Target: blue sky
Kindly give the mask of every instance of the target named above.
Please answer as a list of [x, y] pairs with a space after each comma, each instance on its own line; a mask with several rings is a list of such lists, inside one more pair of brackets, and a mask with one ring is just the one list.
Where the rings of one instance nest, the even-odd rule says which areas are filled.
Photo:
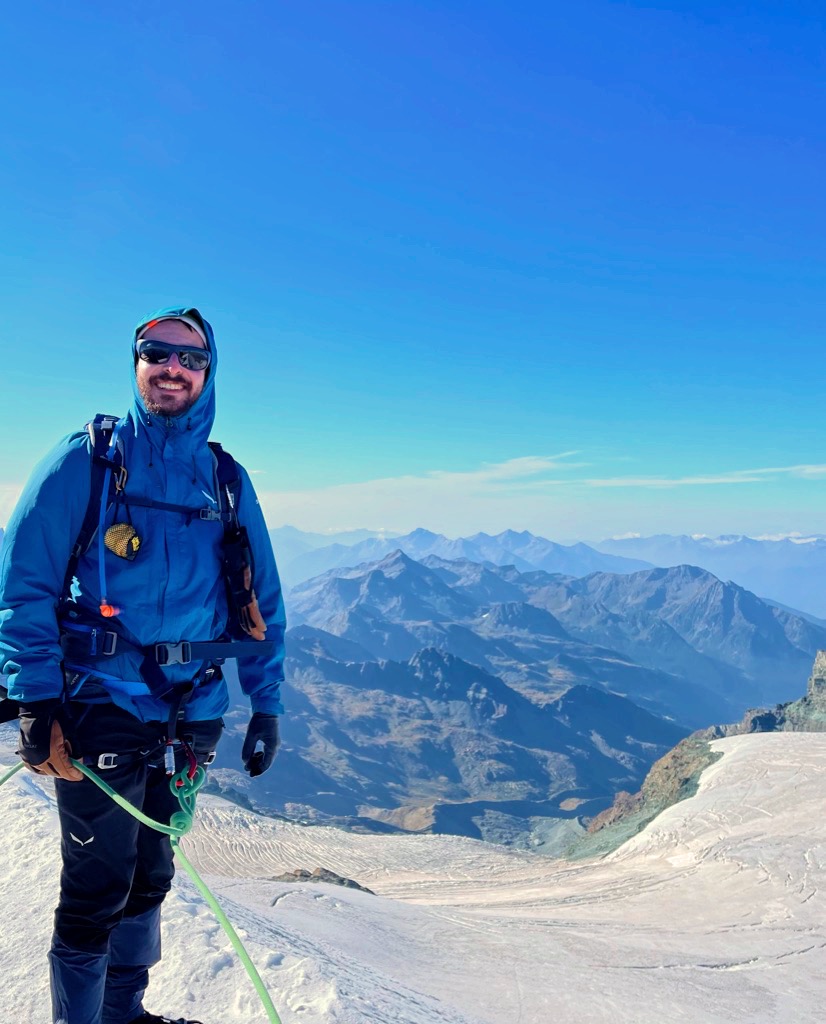
[[215, 435], [252, 470], [271, 526], [408, 529], [419, 525], [451, 534], [525, 527], [559, 540], [629, 532], [826, 532], [822, 354], [826, 308], [826, 90], [826, 19], [819, 4], [381, 2], [60, 4], [35, 0], [5, 17], [0, 128], [0, 288], [5, 316], [0, 338], [0, 437], [16, 439], [0, 449], [0, 526], [37, 456], [97, 411], [119, 411], [127, 405], [131, 326], [142, 314], [166, 303], [193, 302], [213, 321], [222, 352]]

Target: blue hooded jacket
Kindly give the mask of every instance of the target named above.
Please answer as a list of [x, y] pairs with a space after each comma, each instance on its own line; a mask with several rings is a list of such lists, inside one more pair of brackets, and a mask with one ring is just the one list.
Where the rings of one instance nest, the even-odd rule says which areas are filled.
[[[133, 338], [130, 369], [134, 396], [130, 410], [115, 427], [128, 475], [125, 492], [127, 506], [130, 495], [197, 509], [219, 507], [215, 459], [207, 443], [215, 415], [216, 344], [211, 326], [192, 306], [161, 309], [138, 324]], [[66, 436], [36, 467], [9, 522], [0, 556], [0, 672], [6, 673], [9, 696], [23, 703], [64, 696], [63, 652], [60, 645], [57, 608], [70, 555], [84, 518], [91, 490], [91, 451], [87, 431]], [[207, 641], [219, 638], [226, 630], [229, 615], [222, 566], [223, 524], [135, 505], [128, 511], [142, 544], [134, 562], [117, 556], [99, 543], [98, 533], [79, 561], [72, 592], [84, 620], [105, 623], [132, 644], [142, 647], [162, 642]], [[136, 338], [150, 320], [186, 315], [203, 325], [212, 358], [201, 393], [187, 414], [170, 420], [147, 412], [135, 379]], [[238, 659], [239, 678], [254, 711], [281, 715], [280, 686], [283, 676], [285, 614], [278, 574], [265, 522], [248, 474], [239, 465], [240, 489], [236, 515], [248, 534], [255, 561], [255, 589], [268, 640], [276, 641], [271, 653]], [[66, 660], [70, 698], [89, 701], [111, 700], [144, 721], [167, 719], [170, 705], [152, 694], [140, 673], [141, 655], [124, 649], [100, 661]], [[197, 687], [186, 706], [187, 720], [219, 718], [229, 707], [226, 683], [216, 678]], [[170, 682], [188, 682], [200, 666], [193, 664], [165, 666], [162, 670]], [[103, 598], [120, 610], [116, 619], [102, 620], [98, 611]], [[104, 528], [125, 517], [122, 506], [109, 506]]]

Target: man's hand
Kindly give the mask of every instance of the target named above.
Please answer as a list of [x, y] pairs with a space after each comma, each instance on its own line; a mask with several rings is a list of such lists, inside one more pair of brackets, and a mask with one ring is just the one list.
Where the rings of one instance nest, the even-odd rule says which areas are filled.
[[[242, 759], [245, 768], [251, 777], [256, 777], [264, 773], [273, 764], [280, 742], [278, 716], [255, 712], [250, 721], [242, 751]], [[256, 744], [260, 741], [264, 749], [256, 752]]]
[[58, 716], [60, 700], [44, 700], [21, 705], [19, 714], [20, 734], [18, 753], [28, 768], [36, 773], [62, 778], [68, 781], [81, 781], [84, 775], [70, 762], [71, 746], [65, 738]]

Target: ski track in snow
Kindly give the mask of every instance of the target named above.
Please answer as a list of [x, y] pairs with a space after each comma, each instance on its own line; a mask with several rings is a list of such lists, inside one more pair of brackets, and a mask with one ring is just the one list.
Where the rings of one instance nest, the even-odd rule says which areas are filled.
[[[216, 894], [256, 964], [285, 1024], [615, 1024], [820, 1022], [826, 987], [826, 814], [826, 735], [782, 733], [731, 738], [713, 744], [726, 755], [704, 773], [698, 795], [669, 809], [623, 847], [602, 860], [568, 863], [457, 837], [364, 835], [264, 818], [214, 797], [201, 797], [195, 830], [184, 840], [185, 850]], [[0, 1022], [48, 1024], [46, 953], [58, 883], [59, 845], [52, 785], [22, 772], [0, 789], [5, 858], [0, 880], [3, 985], [0, 991]], [[157, 1013], [188, 1014], [211, 1024], [265, 1024], [267, 1015], [224, 933], [181, 868], [164, 913], [164, 961], [154, 970], [146, 1005]], [[287, 870], [322, 866], [354, 879], [377, 895], [321, 883], [284, 883], [271, 880]], [[8, 748], [0, 752], [7, 767], [15, 760]]]

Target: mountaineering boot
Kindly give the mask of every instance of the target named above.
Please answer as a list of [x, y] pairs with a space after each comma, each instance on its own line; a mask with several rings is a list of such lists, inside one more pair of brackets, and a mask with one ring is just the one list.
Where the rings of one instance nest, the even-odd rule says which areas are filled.
[[177, 1018], [169, 1018], [164, 1016], [152, 1014], [144, 1011], [143, 1015], [139, 1016], [128, 1024], [202, 1024], [202, 1022], [193, 1019]]

